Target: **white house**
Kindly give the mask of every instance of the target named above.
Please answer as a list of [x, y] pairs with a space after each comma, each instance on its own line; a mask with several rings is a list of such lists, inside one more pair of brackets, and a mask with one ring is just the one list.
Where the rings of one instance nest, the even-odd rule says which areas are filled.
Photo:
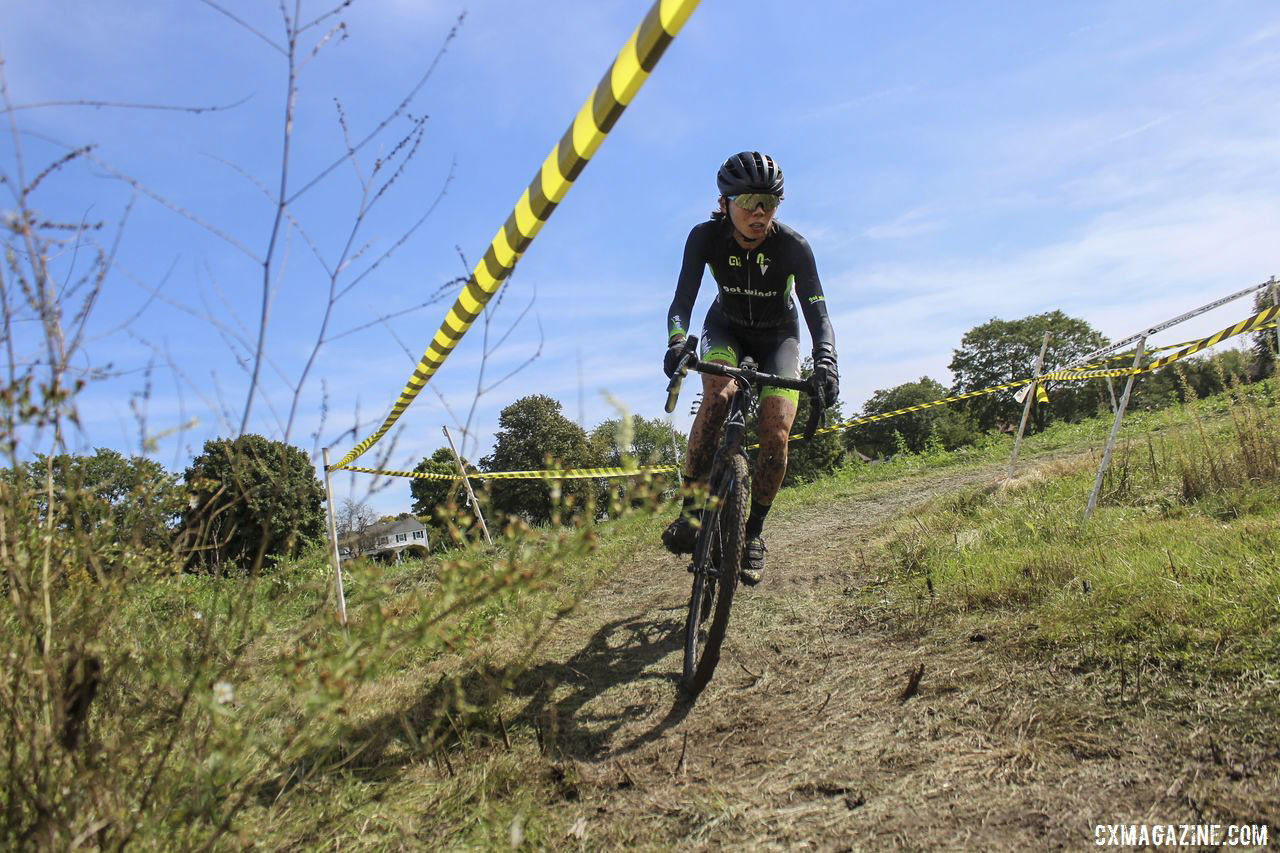
[[390, 521], [374, 523], [359, 536], [353, 535], [346, 537], [340, 544], [340, 552], [343, 559], [355, 556], [373, 556], [390, 552], [393, 560], [398, 562], [404, 549], [412, 545], [416, 545], [429, 548], [428, 527], [414, 517]]

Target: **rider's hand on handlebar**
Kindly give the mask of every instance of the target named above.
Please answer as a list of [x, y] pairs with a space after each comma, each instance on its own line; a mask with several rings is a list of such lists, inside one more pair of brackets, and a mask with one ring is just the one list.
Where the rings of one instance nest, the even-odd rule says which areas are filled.
[[685, 338], [682, 336], [672, 338], [665, 353], [663, 363], [664, 374], [669, 378], [673, 377], [678, 367], [685, 348]]
[[836, 403], [839, 393], [839, 377], [835, 353], [832, 348], [824, 346], [814, 351], [814, 378], [815, 382], [821, 383], [823, 398], [826, 405], [831, 406]]

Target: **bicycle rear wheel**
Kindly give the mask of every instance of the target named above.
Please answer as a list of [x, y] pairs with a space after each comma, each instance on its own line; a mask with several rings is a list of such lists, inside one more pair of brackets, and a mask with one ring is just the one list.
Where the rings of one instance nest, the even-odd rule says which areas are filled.
[[[703, 515], [702, 528], [695, 549], [695, 572], [686, 625], [682, 687], [692, 695], [698, 694], [708, 683], [718, 663], [741, 564], [749, 499], [747, 463], [743, 456], [735, 454], [713, 480], [710, 502]], [[699, 628], [710, 612], [713, 598], [715, 603], [714, 614], [704, 638]]]

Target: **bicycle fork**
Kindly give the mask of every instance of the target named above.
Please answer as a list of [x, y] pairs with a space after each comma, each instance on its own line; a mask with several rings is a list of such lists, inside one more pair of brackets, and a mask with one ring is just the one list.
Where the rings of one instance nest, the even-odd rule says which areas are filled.
[[[741, 445], [746, 426], [746, 413], [749, 390], [741, 389], [731, 399], [730, 410], [724, 422], [721, 442], [714, 455], [708, 480], [708, 505], [702, 513], [703, 532], [696, 545], [687, 571], [697, 573], [699, 565], [708, 567], [705, 574], [714, 581], [721, 577], [720, 559], [716, 541], [723, 533], [717, 529], [707, 529], [712, 501], [717, 499], [719, 480], [731, 467], [726, 461], [735, 455], [747, 456]], [[718, 515], [710, 517], [710, 523], [713, 528], [718, 528]], [[713, 559], [706, 560], [707, 550], [712, 550]]]

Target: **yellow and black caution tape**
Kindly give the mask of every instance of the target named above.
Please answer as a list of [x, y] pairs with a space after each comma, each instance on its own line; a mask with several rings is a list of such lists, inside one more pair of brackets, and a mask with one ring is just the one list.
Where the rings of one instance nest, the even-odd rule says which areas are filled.
[[[829, 433], [982, 396], [1022, 387], [1033, 382], [1042, 383], [1050, 381], [1086, 381], [1099, 378], [1132, 376], [1153, 371], [1238, 335], [1275, 327], [1280, 306], [1271, 306], [1236, 324], [1200, 340], [1181, 344], [1183, 349], [1140, 367], [1123, 367], [1107, 369], [1064, 369], [1033, 378], [1022, 379], [983, 389], [963, 393], [883, 413], [854, 418], [817, 430], [814, 435]], [[474, 473], [467, 476], [473, 479], [587, 479], [674, 473], [679, 469], [675, 466], [646, 466], [631, 468], [626, 467]], [[386, 471], [339, 464], [332, 468], [386, 476], [394, 476], [436, 480], [457, 480], [460, 476], [406, 471]], [[789, 436], [792, 441], [803, 438], [802, 433]], [[1041, 384], [1036, 396], [1042, 403], [1048, 400], [1040, 395]], [[1171, 347], [1161, 347], [1160, 352]]]
[[[1179, 344], [1183, 349], [1138, 368], [1128, 367], [1089, 370], [1079, 369], [1066, 369], [1045, 374], [1035, 379], [1023, 379], [1001, 385], [957, 395], [884, 413], [856, 418], [818, 430], [815, 434], [821, 434], [900, 416], [906, 414], [1027, 385], [1034, 381], [1042, 383], [1048, 381], [1084, 381], [1101, 378], [1125, 377], [1153, 371], [1238, 335], [1274, 327], [1276, 315], [1280, 313], [1280, 307], [1271, 306], [1236, 324], [1200, 340]], [[802, 435], [791, 435], [791, 440], [800, 439]], [[1171, 347], [1162, 347], [1159, 352]]]
[[[1130, 351], [1112, 356], [1108, 358], [1072, 369], [1087, 370], [1105, 367], [1109, 363], [1130, 360], [1134, 357], [1135, 351]], [[1170, 344], [1149, 350], [1146, 354], [1151, 355], [1188, 346], [1199, 341], [1193, 340]], [[1278, 322], [1272, 321], [1258, 326], [1250, 330], [1255, 332], [1273, 329], [1277, 328]]]
[[1175, 353], [1156, 360], [1142, 368], [1143, 372], [1156, 370], [1182, 358], [1188, 357], [1229, 338], [1242, 334], [1258, 331], [1274, 321], [1280, 310], [1280, 306], [1269, 306], [1250, 317], [1232, 326], [1225, 328], [1214, 334], [1200, 340]]
[[[484, 472], [476, 471], [467, 473], [469, 479], [491, 480], [502, 479], [534, 479], [547, 480], [570, 479], [589, 479], [676, 473], [679, 469], [676, 465], [657, 466], [585, 468], [557, 470], [553, 469], [541, 470], [499, 472]], [[443, 481], [455, 481], [461, 479], [458, 474], [451, 475], [410, 471], [377, 470], [353, 466], [342, 466], [343, 470], [379, 475]]]
[[380, 428], [349, 451], [333, 469], [343, 468], [379, 441], [404, 412], [443, 363], [514, 268], [516, 264], [654, 68], [660, 57], [696, 8], [700, 0], [656, 0], [523, 193], [470, 276]]
[[[883, 413], [859, 417], [816, 430], [815, 435], [828, 433], [839, 430], [843, 430], [856, 426], [889, 419], [903, 415], [1007, 390], [1019, 388], [1038, 380], [1024, 379], [987, 388], [964, 393]], [[802, 438], [803, 434], [793, 434], [789, 439], [793, 441]]]
[[[1072, 381], [1135, 375], [1155, 371], [1181, 359], [1189, 357], [1232, 337], [1276, 327], [1276, 316], [1280, 313], [1280, 306], [1269, 306], [1248, 318], [1199, 340], [1176, 345], [1184, 348], [1157, 359], [1141, 367], [1117, 368], [1097, 370], [1069, 369], [1046, 374], [1042, 379]], [[1158, 351], [1164, 351], [1170, 347], [1161, 347]]]

